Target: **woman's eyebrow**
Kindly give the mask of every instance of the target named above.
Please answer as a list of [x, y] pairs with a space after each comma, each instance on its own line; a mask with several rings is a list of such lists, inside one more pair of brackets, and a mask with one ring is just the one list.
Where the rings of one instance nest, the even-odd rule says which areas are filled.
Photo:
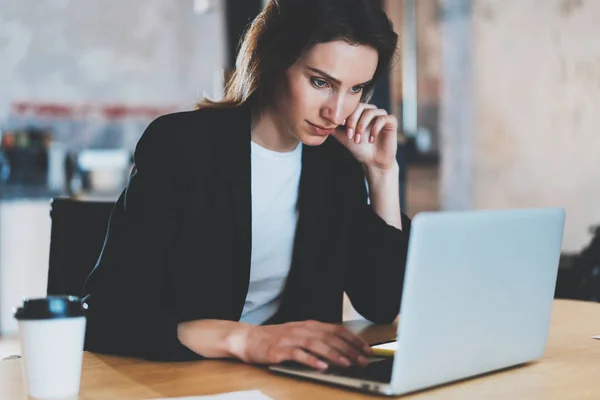
[[[335, 83], [336, 85], [341, 86], [342, 82], [323, 71], [319, 69], [308, 66], [306, 68], [316, 73], [321, 75]], [[370, 80], [356, 85], [353, 86], [364, 86], [368, 85], [371, 81]]]

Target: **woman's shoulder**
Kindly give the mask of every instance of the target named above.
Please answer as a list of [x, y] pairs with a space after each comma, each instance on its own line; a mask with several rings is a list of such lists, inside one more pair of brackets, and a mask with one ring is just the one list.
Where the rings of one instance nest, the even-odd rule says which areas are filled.
[[137, 146], [147, 144], [152, 146], [173, 145], [187, 147], [202, 143], [204, 148], [209, 144], [218, 141], [218, 138], [223, 138], [231, 132], [236, 132], [249, 128], [249, 121], [246, 121], [244, 110], [237, 108], [202, 108], [196, 110], [175, 112], [158, 117], [149, 124], [139, 141]]
[[198, 134], [203, 133], [208, 133], [212, 131], [221, 129], [226, 126], [237, 121], [242, 122], [244, 110], [237, 108], [201, 108], [188, 111], [181, 111], [163, 115], [154, 120], [150, 125], [157, 125], [161, 127], [180, 132], [192, 132]]

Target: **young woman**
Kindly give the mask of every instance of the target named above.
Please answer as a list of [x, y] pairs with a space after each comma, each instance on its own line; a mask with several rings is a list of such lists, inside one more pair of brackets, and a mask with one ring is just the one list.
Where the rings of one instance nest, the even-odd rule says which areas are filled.
[[364, 341], [340, 326], [344, 291], [361, 314], [375, 323], [390, 323], [398, 314], [403, 280], [410, 220], [399, 211], [399, 167], [396, 161], [397, 120], [368, 102], [376, 79], [385, 71], [395, 53], [397, 38], [386, 15], [369, 0], [272, 0], [250, 26], [241, 44], [235, 72], [222, 101], [202, 101], [197, 110], [162, 116], [150, 124], [135, 149], [135, 168], [112, 213], [103, 251], [84, 289], [89, 307], [86, 344], [87, 350], [163, 360], [233, 357], [252, 363], [277, 363], [288, 359], [321, 369], [331, 365], [364, 364], [371, 350]]

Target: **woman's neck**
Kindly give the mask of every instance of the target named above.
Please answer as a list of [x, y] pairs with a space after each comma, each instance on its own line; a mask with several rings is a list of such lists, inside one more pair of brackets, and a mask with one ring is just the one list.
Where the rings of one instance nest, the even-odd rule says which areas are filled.
[[253, 110], [252, 114], [251, 133], [251, 139], [260, 146], [269, 150], [280, 152], [289, 152], [295, 149], [299, 142], [282, 122], [275, 117], [275, 114], [269, 107], [262, 110]]

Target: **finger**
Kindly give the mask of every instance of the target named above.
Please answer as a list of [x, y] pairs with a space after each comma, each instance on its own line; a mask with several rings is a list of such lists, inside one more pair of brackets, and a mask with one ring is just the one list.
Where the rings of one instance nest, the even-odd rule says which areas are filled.
[[362, 138], [368, 140], [369, 136], [368, 131], [369, 126], [371, 125], [375, 118], [382, 116], [387, 116], [388, 114], [386, 110], [380, 109], [367, 109], [369, 110], [364, 110], [360, 117], [355, 131], [357, 134], [361, 134]]
[[362, 350], [355, 347], [343, 339], [339, 337], [332, 333], [326, 332], [321, 332], [321, 340], [325, 345], [329, 347], [354, 364], [361, 364], [365, 365], [368, 361], [364, 356]]
[[363, 339], [350, 331], [344, 327], [339, 325], [333, 325], [332, 328], [334, 330], [334, 334], [348, 343], [352, 346], [359, 352], [364, 355], [371, 355], [372, 353], [371, 349], [368, 343]]
[[289, 347], [289, 360], [298, 362], [300, 363], [319, 370], [326, 370], [329, 366], [325, 361], [321, 360], [315, 356], [310, 354], [298, 347]]
[[371, 132], [369, 138], [369, 143], [374, 143], [383, 128], [388, 124], [389, 124], [389, 119], [386, 117], [378, 117], [375, 121], [371, 130]]
[[338, 141], [346, 146], [348, 145], [348, 143], [352, 141], [349, 137], [348, 139], [348, 133], [346, 129], [336, 129], [332, 134]]
[[310, 330], [321, 330], [332, 334], [338, 337], [348, 343], [360, 352], [363, 353], [370, 354], [371, 352], [370, 346], [368, 344], [365, 340], [351, 332], [347, 329], [340, 325], [323, 323], [315, 321], [306, 321], [306, 327]]
[[369, 126], [363, 131], [365, 132], [355, 134], [355, 143], [358, 144], [362, 143], [363, 140], [368, 140], [369, 136], [370, 138], [371, 127]]
[[357, 124], [364, 109], [374, 109], [378, 108], [374, 105], [364, 103], [358, 104], [358, 106], [346, 120], [346, 126], [348, 139], [353, 139]]
[[301, 338], [295, 338], [294, 340], [297, 347], [300, 347], [322, 358], [331, 363], [345, 367], [349, 367], [352, 363], [349, 358], [335, 349], [327, 343], [317, 337], [305, 337]]

